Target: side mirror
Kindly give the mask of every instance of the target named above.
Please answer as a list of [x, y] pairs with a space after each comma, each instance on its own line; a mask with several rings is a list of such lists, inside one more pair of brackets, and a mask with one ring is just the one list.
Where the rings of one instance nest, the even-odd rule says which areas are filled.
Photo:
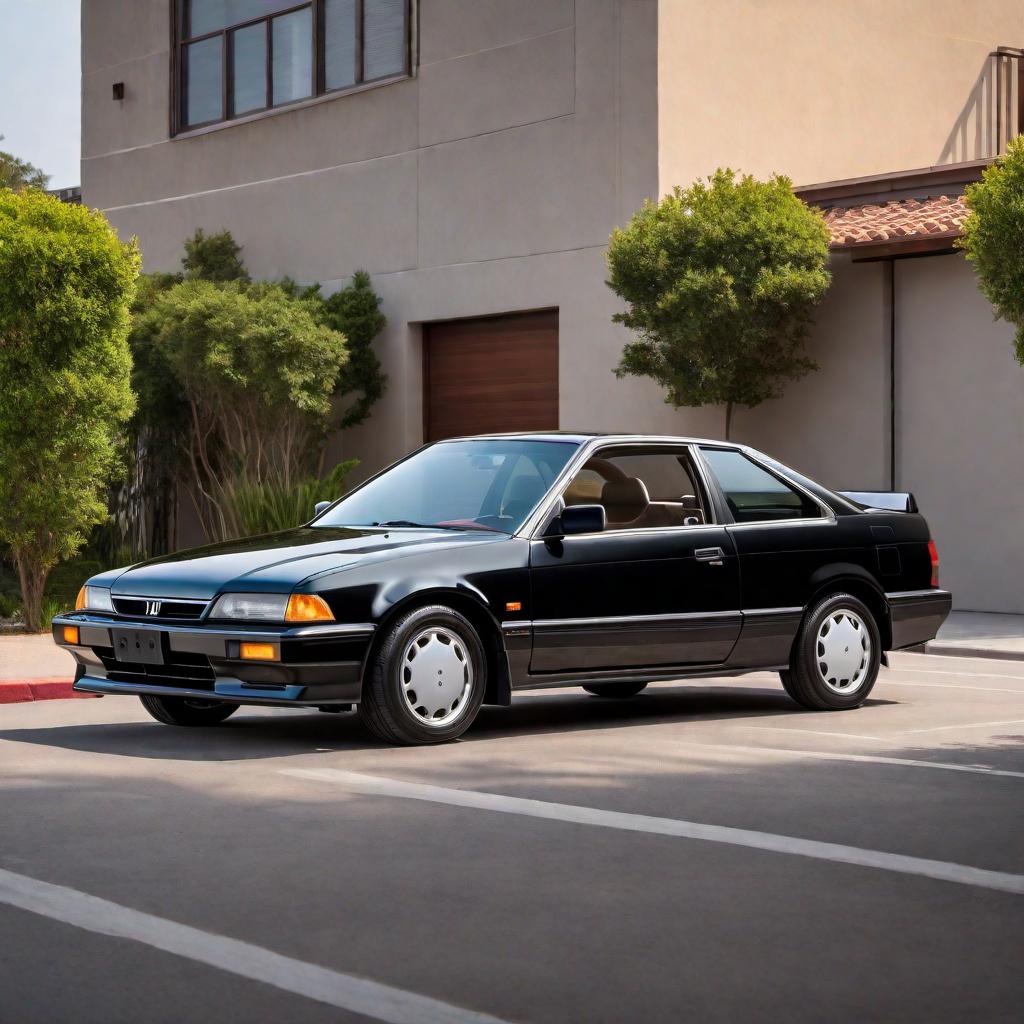
[[565, 507], [559, 517], [562, 535], [567, 535], [591, 533], [604, 531], [606, 527], [606, 512], [604, 506], [597, 504], [590, 505], [574, 505]]
[[323, 512], [328, 508], [329, 508], [332, 503], [331, 501], [320, 501], [315, 504], [314, 509], [314, 518], [318, 517]]

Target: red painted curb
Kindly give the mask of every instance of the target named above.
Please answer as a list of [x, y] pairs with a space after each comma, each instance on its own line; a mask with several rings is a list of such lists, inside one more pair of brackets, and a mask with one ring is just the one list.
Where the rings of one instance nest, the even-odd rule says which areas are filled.
[[100, 695], [72, 692], [73, 681], [59, 676], [59, 678], [37, 678], [18, 680], [0, 680], [0, 704], [36, 701], [40, 700], [96, 697]]

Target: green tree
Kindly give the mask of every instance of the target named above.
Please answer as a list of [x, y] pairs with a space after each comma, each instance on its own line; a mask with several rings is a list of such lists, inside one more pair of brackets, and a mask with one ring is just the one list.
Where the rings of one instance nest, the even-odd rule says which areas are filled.
[[997, 316], [1015, 326], [1015, 353], [1018, 361], [1024, 366], [1024, 263], [1021, 259], [1021, 244], [1024, 239], [1024, 135], [1010, 142], [1006, 154], [983, 172], [981, 181], [967, 187], [965, 195], [969, 213], [963, 225], [962, 236], [957, 243], [974, 266], [981, 289], [992, 305]]
[[355, 272], [350, 283], [323, 301], [323, 319], [327, 325], [344, 334], [348, 342], [349, 360], [341, 371], [336, 392], [340, 397], [357, 396], [346, 404], [337, 425], [340, 430], [365, 422], [373, 405], [384, 393], [387, 380], [372, 344], [387, 322], [380, 309], [381, 299], [373, 290], [370, 276], [365, 270]]
[[185, 254], [182, 260], [185, 278], [200, 279], [213, 282], [240, 281], [248, 282], [250, 278], [241, 256], [241, 248], [226, 229], [208, 236], [199, 228], [192, 237], [185, 242]]
[[626, 227], [612, 233], [608, 255], [609, 285], [628, 307], [612, 318], [634, 331], [637, 339], [626, 345], [616, 374], [652, 377], [666, 389], [666, 401], [675, 406], [726, 405], [726, 437], [730, 435], [733, 406], [739, 404], [750, 407], [780, 395], [785, 381], [797, 379], [816, 367], [803, 351], [813, 310], [828, 288], [828, 231], [821, 214], [798, 200], [787, 177], [775, 176], [764, 182], [722, 168], [686, 189], [677, 187], [659, 203], [647, 202]]
[[[26, 188], [46, 189], [50, 177], [41, 170], [30, 163], [19, 159], [11, 153], [0, 151], [0, 189], [10, 189], [14, 191], [20, 191]], [[0, 134], [0, 142], [5, 137]]]
[[22, 192], [0, 191], [0, 484], [0, 541], [10, 547], [19, 576], [27, 628], [40, 629], [42, 594], [48, 573], [59, 560], [72, 556], [85, 541], [89, 529], [107, 518], [106, 484], [118, 465], [120, 431], [135, 407], [130, 384], [131, 359], [126, 341], [130, 301], [140, 266], [135, 243], [122, 244], [101, 214], [80, 206], [66, 205], [34, 188]]
[[225, 539], [242, 533], [230, 496], [240, 482], [250, 485], [272, 484], [286, 491], [312, 469], [330, 426], [332, 396], [348, 354], [344, 336], [318, 321], [308, 302], [294, 299], [279, 285], [218, 284], [202, 280], [187, 280], [157, 294], [138, 329], [148, 337], [176, 382], [187, 408], [188, 484], [204, 529], [209, 539]]

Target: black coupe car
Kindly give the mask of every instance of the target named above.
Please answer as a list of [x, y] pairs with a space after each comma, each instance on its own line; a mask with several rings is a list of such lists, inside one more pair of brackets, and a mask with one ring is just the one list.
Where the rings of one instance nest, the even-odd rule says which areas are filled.
[[950, 610], [951, 594], [938, 588], [937, 550], [910, 494], [833, 492], [748, 447], [713, 441], [646, 436], [539, 433], [453, 439], [426, 446], [367, 481], [295, 530], [199, 548], [98, 575], [83, 586], [75, 611], [54, 619], [53, 638], [78, 660], [76, 690], [95, 694], [135, 694], [160, 722], [189, 726], [218, 724], [244, 704], [343, 710], [353, 706], [374, 735], [393, 743], [434, 743], [453, 739], [469, 728], [482, 704], [508, 705], [514, 690], [577, 685], [602, 698], [631, 697], [653, 680], [777, 669], [787, 693], [806, 709], [837, 710], [858, 707], [870, 694], [886, 652], [932, 639]]

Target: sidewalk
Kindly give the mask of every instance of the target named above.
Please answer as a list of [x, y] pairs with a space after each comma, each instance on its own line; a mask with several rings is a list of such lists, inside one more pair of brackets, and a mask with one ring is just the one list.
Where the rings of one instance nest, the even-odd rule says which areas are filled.
[[1015, 614], [953, 611], [941, 629], [936, 639], [925, 645], [926, 653], [933, 654], [999, 658], [1003, 659], [1024, 660], [1024, 615]]
[[0, 680], [65, 677], [69, 680], [74, 677], [75, 665], [73, 657], [55, 644], [50, 632], [36, 635], [17, 634], [0, 636]]
[[50, 633], [36, 635], [0, 635], [0, 705], [40, 700], [91, 696], [84, 694], [74, 694], [71, 689], [76, 664], [70, 654], [55, 645]]

